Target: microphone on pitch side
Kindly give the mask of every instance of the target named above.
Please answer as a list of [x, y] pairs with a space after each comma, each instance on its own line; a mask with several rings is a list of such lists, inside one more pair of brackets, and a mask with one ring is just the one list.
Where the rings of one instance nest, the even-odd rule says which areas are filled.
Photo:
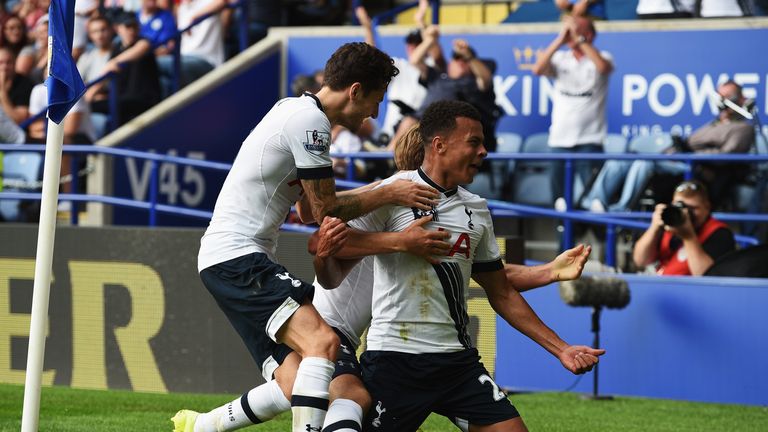
[[579, 279], [566, 281], [560, 283], [559, 291], [561, 299], [566, 303], [572, 306], [607, 307], [613, 309], [622, 309], [630, 302], [630, 292], [627, 282], [623, 279], [615, 277], [597, 276], [583, 276]]

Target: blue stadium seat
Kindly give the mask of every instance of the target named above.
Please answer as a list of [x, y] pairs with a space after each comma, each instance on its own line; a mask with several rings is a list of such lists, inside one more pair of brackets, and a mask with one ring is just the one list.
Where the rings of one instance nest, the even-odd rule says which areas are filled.
[[[742, 212], [753, 213], [757, 213], [761, 211], [762, 197], [768, 186], [768, 162], [755, 164], [751, 177], [744, 183], [736, 185], [732, 194], [734, 210]], [[759, 133], [756, 136], [756, 140], [753, 152], [759, 155], [768, 155], [768, 143], [763, 135]]]
[[628, 152], [633, 153], [658, 154], [672, 145], [672, 136], [667, 133], [657, 133], [659, 134], [641, 135], [633, 137], [628, 144]]
[[625, 153], [627, 150], [627, 146], [628, 142], [626, 137], [623, 135], [610, 133], [606, 135], [604, 143], [604, 153]]
[[[510, 196], [513, 202], [532, 205], [551, 207], [555, 199], [551, 180], [553, 168], [551, 160], [520, 160], [516, 163]], [[548, 144], [548, 133], [536, 133], [527, 137], [523, 143], [520, 153], [550, 153], [550, 148]]]
[[[491, 170], [490, 172], [477, 174], [472, 184], [466, 186], [467, 190], [477, 194], [486, 199], [502, 199], [503, 192], [508, 185], [511, 174], [514, 169], [515, 160], [497, 160], [493, 161], [489, 161]], [[519, 153], [522, 141], [522, 137], [515, 133], [499, 133], [497, 136], [497, 153]]]
[[[40, 180], [40, 171], [43, 161], [43, 154], [36, 152], [8, 152], [3, 155], [3, 167], [2, 178], [4, 191], [8, 191], [31, 190], [26, 185]], [[4, 199], [0, 201], [0, 218], [6, 221], [21, 221], [21, 216], [20, 205], [21, 201]]]

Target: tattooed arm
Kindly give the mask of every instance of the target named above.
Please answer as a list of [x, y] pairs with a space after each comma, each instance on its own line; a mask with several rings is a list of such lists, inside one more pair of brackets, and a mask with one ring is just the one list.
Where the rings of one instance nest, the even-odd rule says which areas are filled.
[[339, 218], [345, 221], [349, 221], [385, 205], [392, 204], [414, 207], [424, 210], [429, 210], [439, 196], [436, 190], [428, 186], [402, 179], [391, 182], [383, 186], [358, 193], [347, 193], [337, 194], [335, 188], [335, 182], [333, 178], [325, 178], [323, 179], [301, 179], [302, 185], [315, 220], [322, 221], [325, 216], [331, 216]]

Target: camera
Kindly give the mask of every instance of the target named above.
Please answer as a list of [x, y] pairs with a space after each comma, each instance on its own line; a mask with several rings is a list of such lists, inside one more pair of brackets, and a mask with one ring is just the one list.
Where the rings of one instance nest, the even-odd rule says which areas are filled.
[[661, 214], [661, 218], [664, 224], [672, 227], [676, 227], [682, 225], [684, 221], [684, 216], [683, 212], [688, 211], [687, 207], [684, 202], [678, 201], [664, 208]]

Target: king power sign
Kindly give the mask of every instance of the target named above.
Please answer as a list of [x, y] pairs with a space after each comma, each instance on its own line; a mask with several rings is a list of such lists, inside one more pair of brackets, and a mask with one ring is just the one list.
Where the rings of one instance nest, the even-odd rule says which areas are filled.
[[[600, 32], [594, 42], [595, 47], [611, 54], [615, 69], [610, 78], [606, 113], [609, 131], [630, 136], [658, 131], [669, 131], [686, 134], [712, 120], [718, 113], [716, 95], [717, 85], [731, 78], [742, 85], [746, 97], [754, 100], [759, 114], [768, 111], [768, 57], [759, 52], [757, 41], [768, 41], [768, 29], [746, 29], [608, 31]], [[497, 66], [494, 76], [496, 102], [504, 114], [497, 127], [498, 132], [514, 132], [523, 135], [547, 131], [550, 123], [553, 82], [548, 78], [534, 75], [531, 70], [539, 53], [543, 52], [557, 33], [450, 34], [445, 31], [441, 37], [442, 50], [449, 56], [453, 38], [466, 38], [481, 57], [494, 60]], [[343, 38], [292, 37], [289, 44], [287, 68], [289, 82], [296, 74], [315, 71], [339, 44], [355, 39]], [[394, 57], [406, 57], [402, 36], [386, 36], [381, 38], [381, 48]]]

